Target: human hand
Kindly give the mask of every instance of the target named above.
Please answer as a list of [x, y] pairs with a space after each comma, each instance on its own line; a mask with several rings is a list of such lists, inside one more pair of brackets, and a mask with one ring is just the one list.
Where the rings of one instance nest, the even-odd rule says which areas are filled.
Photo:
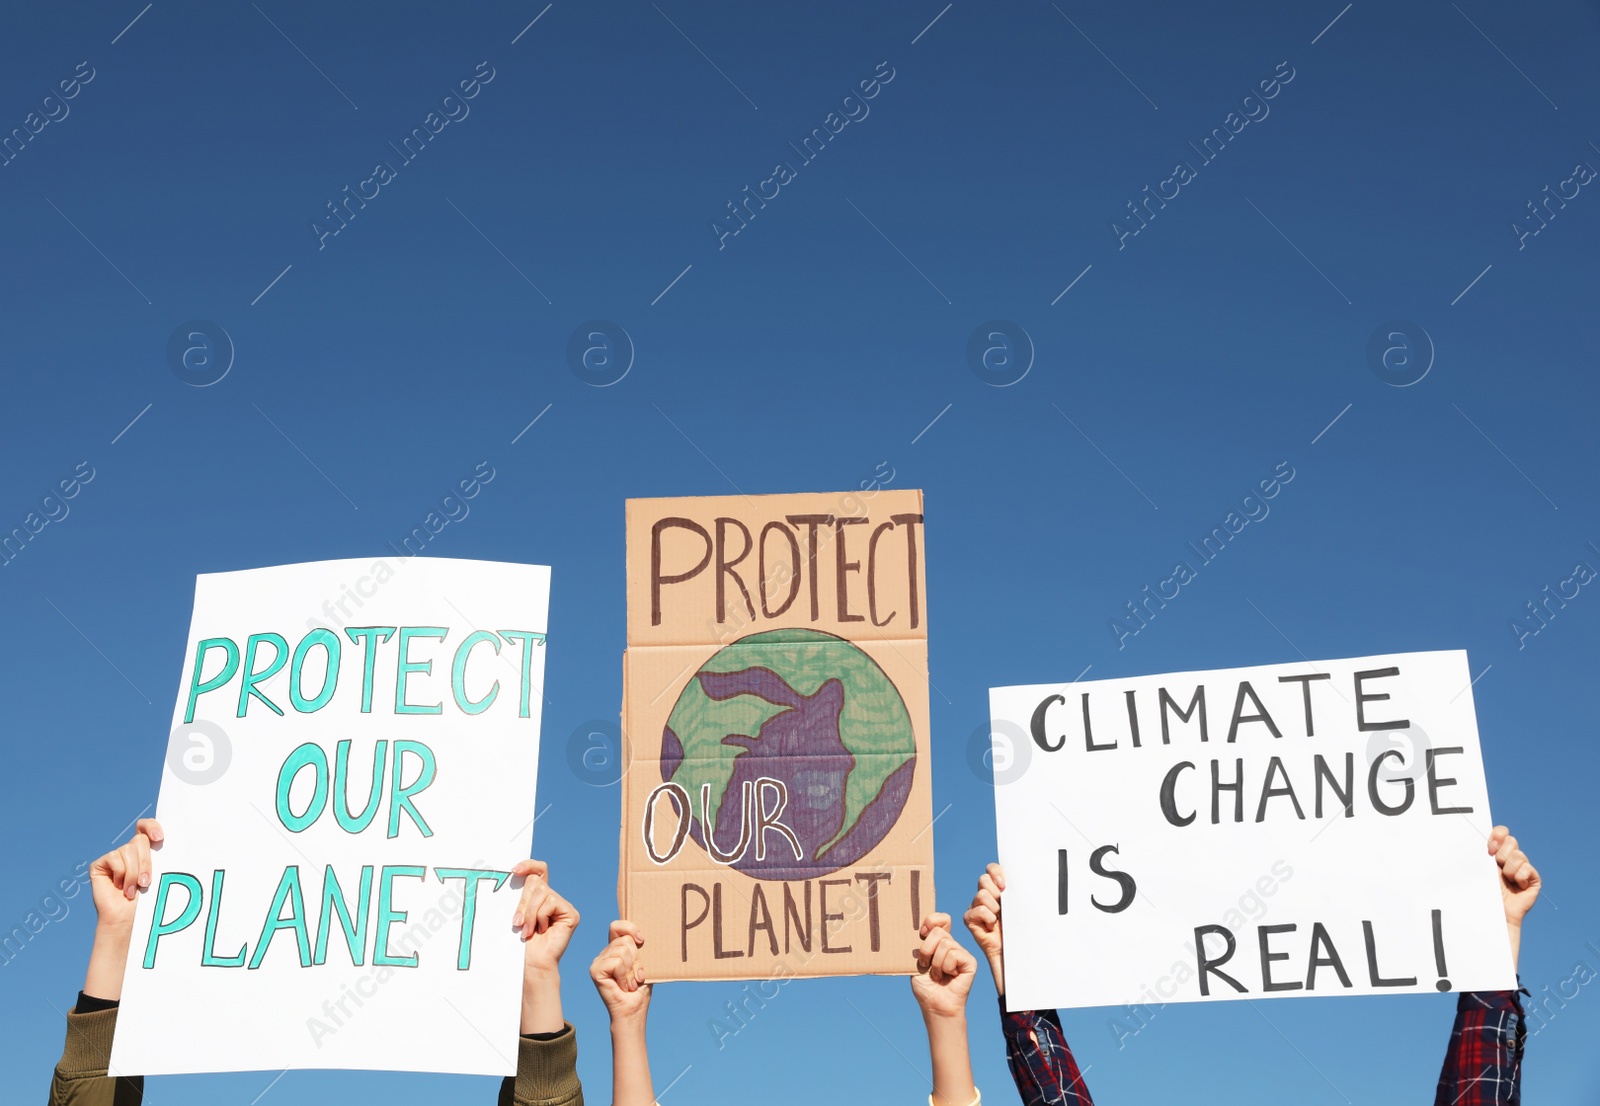
[[555, 972], [580, 920], [579, 912], [550, 886], [548, 865], [542, 861], [531, 859], [519, 862], [512, 870], [512, 875], [526, 877], [517, 909], [512, 918], [513, 928], [519, 930], [524, 945], [525, 975], [537, 972]]
[[1487, 846], [1500, 868], [1500, 886], [1507, 924], [1520, 926], [1522, 919], [1533, 905], [1541, 890], [1541, 877], [1520, 848], [1517, 840], [1505, 826], [1497, 826], [1491, 831]]
[[915, 955], [918, 974], [911, 977], [911, 986], [925, 1019], [963, 1017], [976, 969], [976, 960], [953, 936], [950, 930], [951, 920], [948, 914], [936, 913], [925, 918], [919, 930], [923, 940]]
[[646, 1018], [652, 986], [646, 982], [646, 971], [637, 954], [644, 942], [642, 930], [636, 924], [626, 920], [616, 920], [609, 927], [609, 942], [590, 965], [590, 976], [611, 1017], [614, 1027], [621, 1023], [643, 1023]]
[[548, 879], [548, 867], [544, 862], [530, 859], [519, 862], [512, 870], [513, 876], [526, 877], [520, 899], [511, 922], [524, 946], [524, 960], [521, 1033], [558, 1032], [565, 1026], [560, 1000], [559, 962], [580, 920], [578, 910], [551, 888]]
[[139, 892], [149, 887], [152, 880], [151, 848], [164, 841], [164, 831], [156, 819], [139, 819], [133, 838], [123, 845], [93, 862], [89, 870], [92, 897], [97, 911], [97, 923], [83, 990], [87, 995], [110, 1001], [120, 1000]]
[[1519, 957], [1522, 920], [1538, 897], [1542, 884], [1539, 874], [1518, 846], [1518, 842], [1505, 826], [1496, 826], [1489, 835], [1487, 846], [1500, 868], [1500, 887], [1514, 969]]
[[1001, 897], [1005, 884], [1004, 872], [998, 863], [990, 863], [979, 881], [976, 894], [964, 916], [964, 922], [987, 958], [998, 994], [1004, 995], [1003, 942], [1001, 908]]
[[138, 819], [135, 833], [128, 842], [94, 861], [89, 870], [92, 894], [97, 913], [99, 927], [131, 929], [137, 907], [138, 892], [149, 887], [152, 879], [151, 847], [164, 841], [164, 833], [157, 819]]

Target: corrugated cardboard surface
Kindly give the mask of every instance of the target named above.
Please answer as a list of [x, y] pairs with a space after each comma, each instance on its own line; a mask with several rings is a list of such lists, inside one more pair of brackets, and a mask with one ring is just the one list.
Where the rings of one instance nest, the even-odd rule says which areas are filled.
[[[630, 500], [627, 504], [628, 629], [622, 720], [628, 758], [624, 779], [619, 899], [624, 915], [643, 926], [651, 979], [749, 979], [910, 972], [920, 918], [934, 909], [922, 506], [920, 491]], [[709, 797], [715, 857], [708, 851], [702, 800]]]

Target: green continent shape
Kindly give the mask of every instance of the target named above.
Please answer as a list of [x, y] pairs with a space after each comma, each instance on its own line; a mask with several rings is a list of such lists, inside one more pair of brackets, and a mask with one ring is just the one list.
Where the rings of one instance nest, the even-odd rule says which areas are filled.
[[[810, 697], [830, 678], [839, 678], [846, 688], [839, 726], [840, 738], [857, 762], [846, 783], [844, 824], [825, 849], [850, 829], [890, 775], [915, 755], [915, 734], [898, 690], [872, 659], [848, 641], [817, 631], [794, 628], [757, 633], [724, 647], [706, 661], [699, 671], [729, 673], [762, 666], [782, 676], [796, 692]], [[764, 722], [789, 708], [746, 693], [719, 702], [707, 696], [697, 678], [687, 683], [667, 721], [684, 748], [684, 759], [671, 779], [689, 791], [692, 807], [703, 826], [708, 821], [701, 807], [701, 785], [710, 783], [713, 806], [718, 806], [732, 776], [735, 758], [746, 751], [721, 743], [724, 736], [734, 733], [757, 737]], [[721, 832], [718, 840], [729, 841], [729, 832]]]

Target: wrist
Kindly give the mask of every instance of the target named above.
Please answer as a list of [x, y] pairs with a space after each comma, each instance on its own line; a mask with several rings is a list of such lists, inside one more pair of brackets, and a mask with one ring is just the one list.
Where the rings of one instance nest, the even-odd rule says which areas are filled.
[[931, 1029], [935, 1028], [965, 1031], [966, 1023], [965, 1004], [961, 1008], [954, 1010], [944, 1010], [929, 1008], [923, 1008], [922, 1012], [925, 1025]]
[[621, 1039], [633, 1040], [644, 1036], [647, 1018], [647, 1009], [623, 1012], [610, 1010], [610, 1031], [614, 1040]]
[[521, 1006], [521, 1033], [544, 1033], [561, 1031], [565, 1024], [561, 1005], [559, 973], [553, 969], [525, 972]]
[[109, 1001], [120, 1000], [124, 975], [129, 954], [131, 926], [97, 926], [86, 971], [83, 990], [89, 995]]
[[524, 974], [523, 985], [523, 995], [553, 991], [559, 993], [560, 983], [559, 968], [555, 966], [547, 967], [526, 966]]
[[94, 932], [92, 942], [92, 955], [103, 958], [125, 960], [131, 945], [132, 927], [131, 923], [98, 923]]

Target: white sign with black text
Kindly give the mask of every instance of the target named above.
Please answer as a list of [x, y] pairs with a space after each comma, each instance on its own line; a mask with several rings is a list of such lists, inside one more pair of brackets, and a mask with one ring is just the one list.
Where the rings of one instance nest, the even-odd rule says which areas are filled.
[[1511, 989], [1516, 985], [1493, 858], [1484, 847], [1491, 821], [1465, 651], [1440, 651], [990, 690], [999, 856], [1007, 878], [1004, 896], [1006, 1001], [1010, 1010], [1267, 997]]

